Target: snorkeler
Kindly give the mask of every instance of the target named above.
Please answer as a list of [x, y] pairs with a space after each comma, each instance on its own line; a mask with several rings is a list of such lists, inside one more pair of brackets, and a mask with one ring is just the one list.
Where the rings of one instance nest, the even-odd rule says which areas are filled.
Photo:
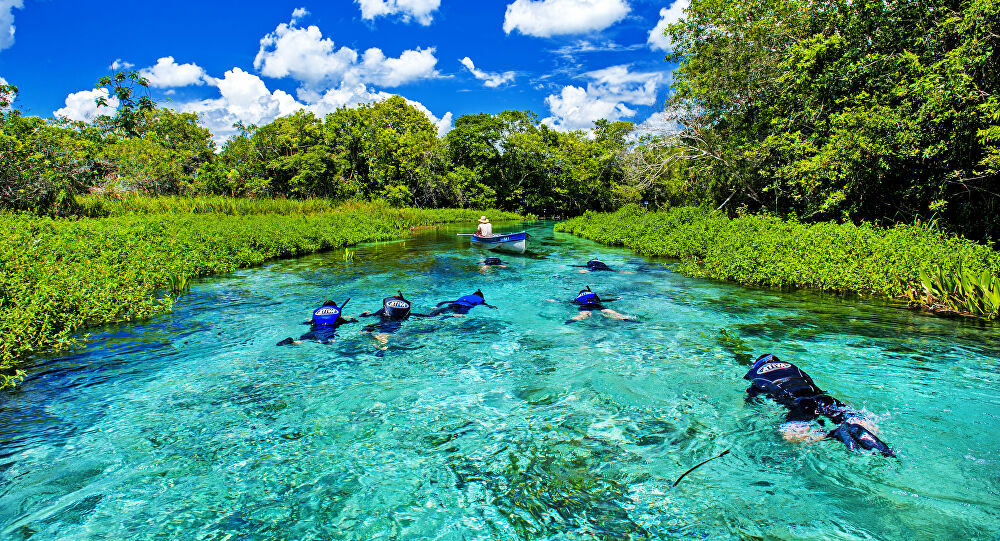
[[371, 333], [381, 345], [385, 345], [390, 334], [400, 330], [402, 323], [412, 316], [427, 317], [427, 314], [411, 313], [411, 302], [405, 298], [400, 290], [397, 296], [384, 298], [382, 302], [382, 307], [376, 312], [365, 311], [359, 316], [364, 317], [378, 316], [380, 320], [376, 323], [370, 324], [362, 328], [363, 332]]
[[346, 323], [355, 323], [358, 319], [342, 316], [342, 308], [350, 301], [349, 297], [339, 308], [333, 300], [326, 300], [322, 305], [313, 312], [312, 318], [303, 324], [311, 324], [311, 330], [303, 335], [297, 340], [289, 337], [277, 343], [278, 346], [289, 345], [297, 345], [307, 340], [314, 340], [320, 343], [329, 344], [334, 342], [337, 328]]
[[586, 319], [591, 316], [593, 311], [600, 311], [602, 315], [611, 319], [615, 319], [625, 321], [638, 321], [635, 317], [627, 316], [605, 307], [603, 303], [616, 301], [621, 299], [621, 297], [610, 299], [602, 299], [588, 287], [580, 291], [576, 298], [571, 302], [578, 305], [579, 313], [565, 323], [568, 324]]
[[[793, 364], [781, 361], [771, 353], [759, 357], [743, 378], [752, 382], [747, 390], [749, 400], [757, 395], [764, 394], [790, 410], [788, 420], [781, 428], [783, 436], [790, 441], [814, 441], [834, 437], [853, 450], [861, 449], [877, 451], [886, 456], [896, 456], [885, 443], [878, 439], [869, 427], [864, 426], [861, 416], [857, 411], [829, 395], [815, 385], [809, 376]], [[809, 423], [821, 416], [827, 417], [838, 426], [829, 432], [818, 431]]]
[[489, 256], [483, 261], [483, 265], [488, 266], [498, 266], [503, 267], [505, 266], [499, 257], [493, 256]]
[[[471, 309], [479, 305], [483, 305], [492, 309], [497, 309], [497, 307], [487, 304], [484, 299], [484, 295], [479, 288], [472, 294], [463, 296], [456, 300], [452, 301], [443, 301], [437, 304], [437, 308], [430, 313], [429, 316], [435, 316], [443, 314], [451, 314], [451, 317], [457, 317], [468, 314]], [[447, 304], [447, 306], [441, 306]]]
[[578, 272], [585, 273], [595, 271], [612, 271], [614, 270], [600, 260], [595, 258], [589, 261], [584, 265], [571, 265], [577, 267], [582, 267], [586, 269]]

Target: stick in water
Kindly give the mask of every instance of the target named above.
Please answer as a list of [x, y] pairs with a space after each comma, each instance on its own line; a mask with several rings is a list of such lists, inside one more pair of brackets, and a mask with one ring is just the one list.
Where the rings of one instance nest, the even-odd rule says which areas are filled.
[[706, 463], [726, 455], [730, 452], [729, 448], [718, 455], [714, 457], [708, 459], [694, 466], [685, 472], [673, 483], [672, 487], [676, 487], [679, 482], [687, 475], [693, 471]]

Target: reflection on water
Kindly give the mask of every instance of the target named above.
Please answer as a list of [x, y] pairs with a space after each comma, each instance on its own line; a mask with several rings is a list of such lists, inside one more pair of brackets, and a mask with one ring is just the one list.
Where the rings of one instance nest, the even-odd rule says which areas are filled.
[[[0, 401], [0, 539], [661, 539], [778, 538], [801, 539], [994, 538], [1000, 527], [1000, 417], [1000, 337], [995, 326], [929, 317], [875, 304], [810, 294], [752, 290], [679, 276], [661, 263], [551, 231], [549, 223], [530, 226], [532, 254], [503, 257], [508, 268], [482, 267], [482, 256], [447, 229], [406, 241], [360, 246], [349, 263], [337, 253], [305, 257], [199, 282], [173, 313], [144, 323], [104, 328], [82, 352], [37, 361], [22, 387]], [[852, 454], [835, 442], [788, 444], [777, 431], [785, 412], [771, 402], [744, 404], [745, 364], [765, 350], [801, 365], [829, 393], [868, 412], [901, 459]], [[378, 309], [381, 298], [402, 290], [418, 313], [479, 288], [498, 309], [477, 308], [464, 318], [412, 318], [384, 344], [355, 325], [343, 327], [336, 344], [275, 347], [277, 340], [304, 332], [301, 323], [322, 300], [352, 298], [347, 315]], [[566, 302], [587, 285], [606, 296], [625, 296], [612, 307], [641, 321], [627, 325], [598, 316], [565, 326], [577, 309]], [[581, 273], [576, 266], [597, 256], [619, 272]], [[670, 486], [686, 469], [731, 447], [731, 453], [692, 472], [676, 488]]]

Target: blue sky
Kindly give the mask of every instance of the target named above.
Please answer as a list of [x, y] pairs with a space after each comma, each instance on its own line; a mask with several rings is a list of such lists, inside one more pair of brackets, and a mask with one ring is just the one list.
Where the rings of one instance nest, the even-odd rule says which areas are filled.
[[689, 0], [479, 0], [280, 0], [236, 2], [213, 0], [113, 4], [68, 0], [0, 0], [0, 78], [20, 88], [18, 107], [28, 114], [90, 120], [99, 112], [94, 104], [96, 79], [122, 68], [139, 69], [152, 83], [151, 95], [160, 105], [198, 114], [220, 141], [231, 134], [234, 121], [262, 124], [304, 107], [321, 115], [336, 109], [399, 94], [424, 111], [443, 134], [463, 114], [527, 108], [556, 129], [587, 129], [596, 118], [623, 119], [641, 124], [660, 110], [669, 90], [671, 65], [663, 61], [670, 45], [656, 30], [677, 19]]

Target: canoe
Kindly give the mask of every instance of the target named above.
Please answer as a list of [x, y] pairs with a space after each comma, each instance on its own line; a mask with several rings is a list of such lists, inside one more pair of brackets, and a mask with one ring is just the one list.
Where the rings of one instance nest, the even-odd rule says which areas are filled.
[[501, 251], [515, 253], [524, 253], [526, 248], [526, 231], [521, 232], [498, 235], [491, 237], [486, 237], [470, 236], [472, 245], [489, 250]]

